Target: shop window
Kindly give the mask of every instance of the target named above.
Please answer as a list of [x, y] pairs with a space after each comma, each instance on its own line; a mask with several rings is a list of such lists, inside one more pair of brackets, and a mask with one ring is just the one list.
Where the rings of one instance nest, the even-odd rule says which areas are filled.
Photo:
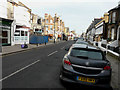
[[20, 31], [18, 30], [16, 30], [14, 34], [14, 36], [20, 36]]
[[24, 31], [21, 31], [21, 36], [24, 36]]

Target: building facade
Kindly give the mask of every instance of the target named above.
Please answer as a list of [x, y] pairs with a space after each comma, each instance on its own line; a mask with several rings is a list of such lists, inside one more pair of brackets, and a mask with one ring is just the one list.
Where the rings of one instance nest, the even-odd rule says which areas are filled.
[[[15, 40], [15, 44], [21, 44], [25, 43], [29, 44], [29, 31], [31, 26], [30, 21], [31, 13], [31, 9], [30, 9], [22, 3], [20, 2], [16, 3], [15, 2], [14, 9], [14, 18], [16, 22], [16, 29], [14, 34]], [[22, 13], [19, 13], [20, 12]]]
[[99, 18], [95, 18], [92, 22], [88, 28], [86, 32], [86, 34], [87, 38], [86, 36], [87, 41], [91, 43], [92, 44], [97, 43], [93, 41], [95, 41], [95, 36], [96, 38], [95, 32], [97, 34], [95, 29], [95, 25], [103, 19]]
[[109, 49], [115, 52], [120, 53], [119, 50], [120, 44], [119, 46], [120, 40], [119, 36], [120, 38], [120, 32], [119, 34], [120, 30], [119, 24], [120, 20], [120, 3], [118, 6], [108, 11], [109, 15], [108, 29], [107, 39], [108, 37], [107, 42], [108, 40], [108, 49]]
[[62, 18], [61, 20], [59, 16], [58, 17], [56, 13], [55, 16], [52, 16], [46, 13], [45, 14], [45, 18], [44, 16], [45, 19], [43, 21], [44, 25], [43, 23], [44, 29], [44, 34], [49, 36], [49, 40], [54, 40], [55, 38], [55, 41], [60, 40], [61, 40], [63, 36], [62, 36], [65, 30], [65, 26], [63, 20], [62, 22]]
[[108, 16], [109, 18], [108, 13], [106, 13], [103, 15], [105, 16], [100, 19], [102, 20], [98, 22], [95, 26], [95, 42], [98, 44], [93, 44], [98, 46], [101, 47], [101, 45], [106, 48], [107, 44], [107, 34], [108, 30], [107, 32], [108, 28], [107, 30]]
[[34, 34], [43, 35], [44, 31], [42, 29], [42, 22], [43, 18], [39, 16], [32, 13], [31, 16], [31, 34]]
[[8, 11], [10, 10], [8, 6], [9, 6], [7, 0], [2, 0], [0, 4], [0, 9], [1, 7], [0, 14], [0, 29], [1, 27], [0, 32], [0, 38], [2, 42], [0, 43], [3, 45], [14, 45], [14, 38], [13, 34], [15, 27], [14, 26], [15, 24], [13, 19], [11, 18], [9, 18], [9, 12]]
[[44, 35], [45, 35], [49, 36], [49, 40], [53, 40], [54, 33], [53, 29], [54, 31], [54, 18], [50, 15], [46, 13], [45, 12], [44, 20], [43, 24], [44, 22]]

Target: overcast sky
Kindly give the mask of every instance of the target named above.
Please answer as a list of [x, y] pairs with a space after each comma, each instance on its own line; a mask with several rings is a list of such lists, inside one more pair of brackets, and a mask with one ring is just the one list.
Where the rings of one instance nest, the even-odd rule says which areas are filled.
[[53, 17], [56, 12], [57, 14], [57, 15], [61, 17], [65, 23], [65, 26], [70, 28], [70, 30], [75, 30], [78, 34], [82, 34], [80, 33], [85, 32], [88, 27], [94, 18], [99, 18], [103, 16], [105, 12], [109, 12], [107, 11], [117, 6], [119, 1], [120, 0], [18, 0], [22, 2], [31, 9], [33, 13], [38, 15], [42, 17], [44, 17], [44, 14], [47, 13], [52, 15]]

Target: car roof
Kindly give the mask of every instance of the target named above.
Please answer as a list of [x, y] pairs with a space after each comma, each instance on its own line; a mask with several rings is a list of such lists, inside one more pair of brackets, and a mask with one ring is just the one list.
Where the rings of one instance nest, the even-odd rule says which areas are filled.
[[96, 47], [91, 45], [81, 44], [74, 44], [73, 43], [72, 48], [82, 48], [95, 50], [100, 50], [100, 49]]
[[83, 42], [88, 43], [88, 42], [80, 40], [75, 41], [78, 42]]
[[86, 41], [80, 40], [75, 41], [78, 42], [84, 42]]

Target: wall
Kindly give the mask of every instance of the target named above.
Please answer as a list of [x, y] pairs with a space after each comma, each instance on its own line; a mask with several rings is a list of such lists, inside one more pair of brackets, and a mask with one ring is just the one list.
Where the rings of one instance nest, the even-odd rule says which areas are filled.
[[30, 23], [30, 14], [27, 9], [21, 6], [14, 6], [14, 19], [16, 20], [16, 24], [19, 25], [26, 25], [24, 26], [30, 27], [31, 26]]
[[7, 0], [1, 0], [0, 3], [0, 17], [5, 18], [7, 18]]
[[14, 19], [14, 7], [12, 3], [8, 2], [7, 3], [7, 18], [10, 19]]

